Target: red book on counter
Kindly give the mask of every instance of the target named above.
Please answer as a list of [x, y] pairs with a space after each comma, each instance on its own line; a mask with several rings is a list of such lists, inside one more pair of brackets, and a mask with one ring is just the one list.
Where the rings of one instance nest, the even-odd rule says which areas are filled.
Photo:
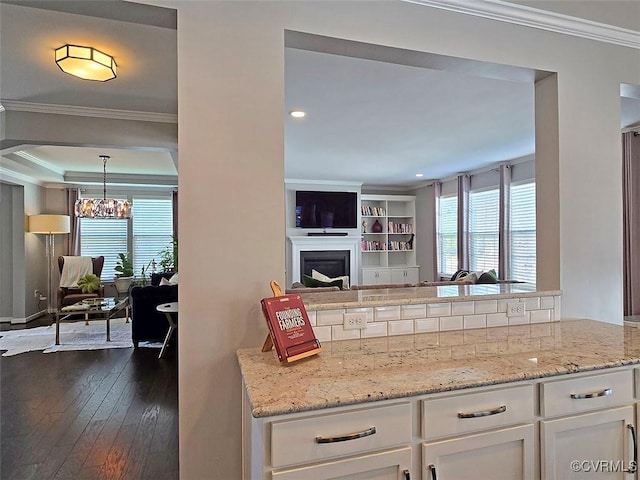
[[269, 328], [270, 334], [279, 359], [283, 363], [289, 363], [316, 354], [322, 350], [321, 344], [316, 338], [301, 297], [298, 293], [265, 298], [261, 300], [262, 309]]

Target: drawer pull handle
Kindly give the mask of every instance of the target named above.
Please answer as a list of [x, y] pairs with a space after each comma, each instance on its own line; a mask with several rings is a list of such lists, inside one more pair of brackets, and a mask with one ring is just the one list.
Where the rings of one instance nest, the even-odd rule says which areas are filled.
[[336, 437], [321, 437], [319, 436], [315, 438], [316, 443], [332, 443], [348, 441], [373, 435], [376, 433], [376, 426], [369, 428], [366, 430], [359, 432]]
[[404, 480], [411, 480], [410, 473], [411, 472], [407, 469], [405, 469], [404, 471], [403, 469], [403, 474]]
[[429, 464], [428, 467], [430, 471], [432, 480], [437, 480], [437, 476], [436, 467], [434, 464]]
[[581, 394], [572, 394], [569, 396], [573, 399], [585, 399], [601, 397], [608, 396], [612, 394], [612, 389], [608, 388], [601, 391], [591, 393]]
[[463, 413], [461, 412], [457, 414], [458, 418], [475, 418], [489, 416], [504, 413], [507, 409], [506, 404], [496, 408], [495, 409], [477, 412], [467, 413]]
[[629, 468], [624, 469], [625, 472], [633, 474], [637, 472], [638, 459], [637, 436], [636, 430], [634, 424], [627, 424], [627, 429], [631, 434], [633, 442], [633, 456], [634, 460], [629, 466]]

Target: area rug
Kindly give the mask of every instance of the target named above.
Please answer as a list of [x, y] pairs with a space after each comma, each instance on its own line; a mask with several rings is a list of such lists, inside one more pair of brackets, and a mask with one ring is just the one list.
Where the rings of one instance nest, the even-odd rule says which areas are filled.
[[111, 329], [111, 342], [106, 342], [106, 322], [102, 320], [90, 320], [89, 325], [85, 325], [85, 321], [69, 322], [60, 322], [60, 345], [55, 345], [55, 324], [50, 326], [0, 332], [0, 350], [7, 350], [1, 356], [11, 356], [30, 351], [41, 350], [45, 353], [76, 350], [90, 350], [133, 347], [131, 332], [131, 323], [125, 323], [125, 318], [115, 318], [110, 321]]

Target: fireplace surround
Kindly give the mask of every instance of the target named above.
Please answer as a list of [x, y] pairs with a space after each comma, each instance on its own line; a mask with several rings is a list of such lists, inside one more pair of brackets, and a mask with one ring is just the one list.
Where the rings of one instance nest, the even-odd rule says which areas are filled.
[[[360, 237], [354, 236], [341, 236], [337, 237], [329, 236], [289, 236], [287, 244], [287, 284], [290, 285], [295, 282], [302, 282], [302, 274], [312, 275], [310, 268], [314, 268], [324, 274], [331, 277], [343, 275], [349, 275], [351, 284], [357, 284], [359, 280], [359, 254]], [[302, 270], [303, 258], [308, 265], [323, 263], [329, 268], [344, 268], [345, 273], [333, 275], [334, 270], [324, 271], [312, 266], [307, 270]], [[307, 259], [311, 259], [311, 263], [308, 263]]]

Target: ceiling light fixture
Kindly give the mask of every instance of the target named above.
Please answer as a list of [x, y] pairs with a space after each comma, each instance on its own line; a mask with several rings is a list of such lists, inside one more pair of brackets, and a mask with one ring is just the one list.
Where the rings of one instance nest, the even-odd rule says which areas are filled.
[[103, 199], [87, 198], [78, 199], [75, 204], [75, 215], [80, 218], [115, 219], [127, 219], [131, 217], [131, 204], [126, 200], [106, 199], [106, 165], [107, 161], [110, 157], [106, 155], [99, 155], [103, 162]]
[[116, 77], [116, 64], [114, 58], [92, 47], [89, 47], [67, 44], [55, 50], [55, 61], [59, 68], [64, 72], [82, 79], [97, 81], [107, 81]]
[[289, 113], [291, 117], [296, 118], [303, 118], [306, 116], [306, 112], [301, 110], [294, 110]]
[[414, 176], [419, 177], [423, 177], [423, 174], [422, 173], [418, 173]]

